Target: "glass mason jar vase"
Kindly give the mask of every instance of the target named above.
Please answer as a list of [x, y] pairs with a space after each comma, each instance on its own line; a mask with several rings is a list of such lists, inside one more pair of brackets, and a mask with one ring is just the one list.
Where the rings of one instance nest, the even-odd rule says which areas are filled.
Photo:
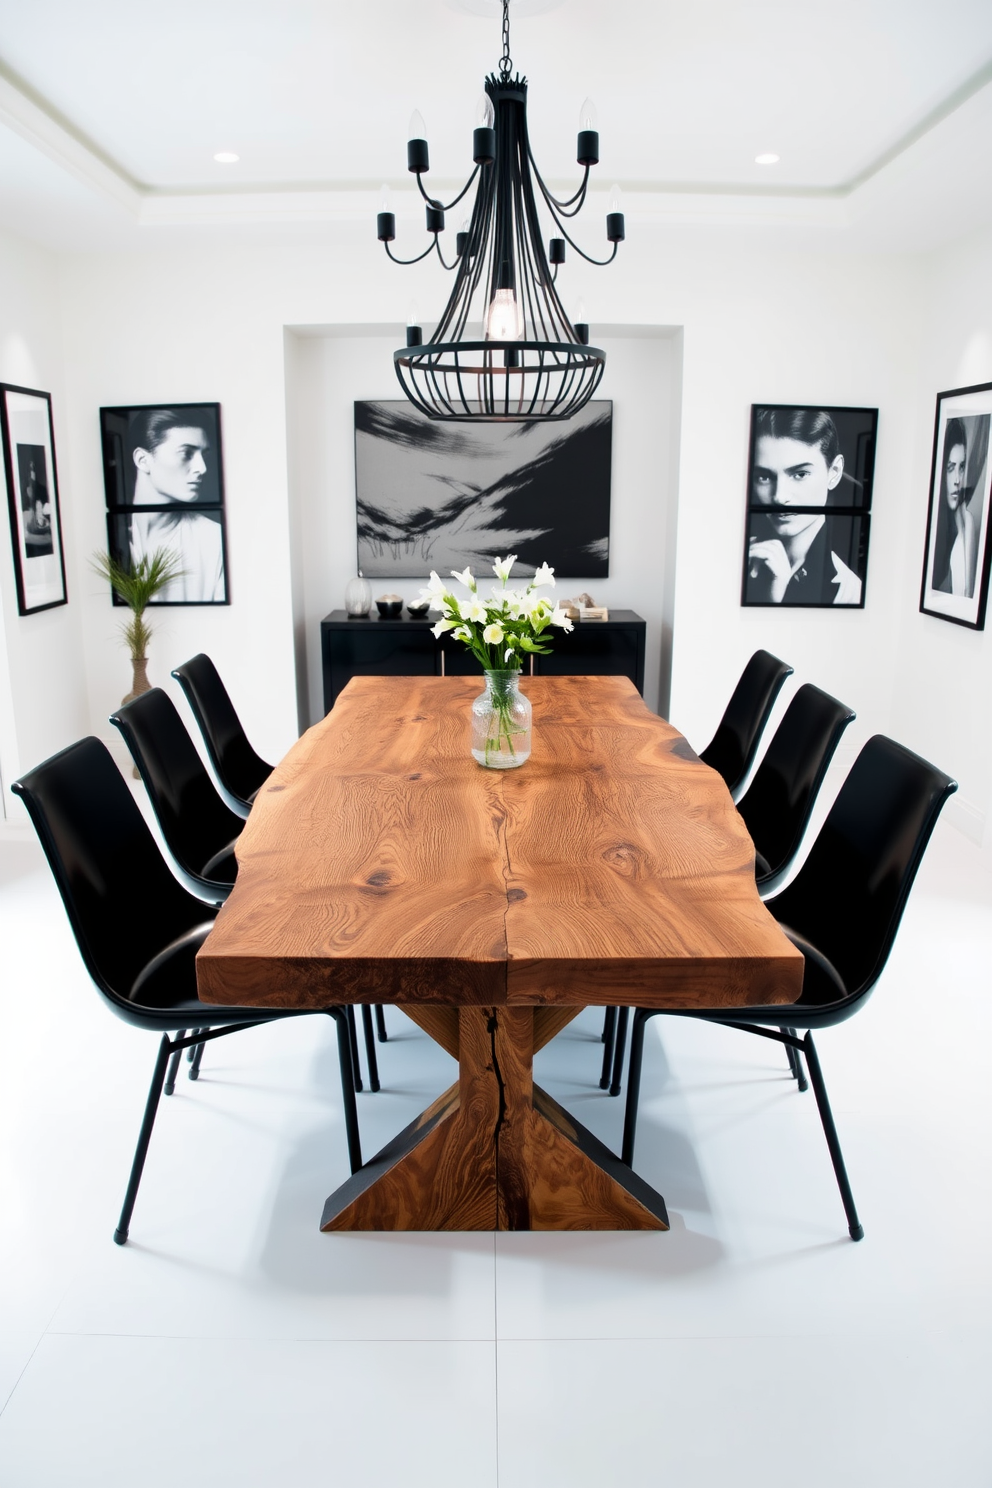
[[531, 751], [532, 708], [530, 701], [519, 690], [519, 670], [485, 670], [484, 675], [486, 684], [485, 691], [472, 703], [472, 755], [480, 766], [499, 769], [517, 768], [527, 761]]

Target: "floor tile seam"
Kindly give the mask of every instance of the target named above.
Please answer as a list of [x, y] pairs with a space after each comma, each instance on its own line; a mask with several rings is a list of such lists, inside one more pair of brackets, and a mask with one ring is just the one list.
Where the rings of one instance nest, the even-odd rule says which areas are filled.
[[51, 1322], [56, 1317], [76, 1277], [72, 1277], [66, 1281], [56, 1301], [48, 1314], [47, 1321], [39, 1330], [37, 1338], [24, 1365], [18, 1373], [17, 1377], [4, 1399], [0, 1403], [0, 1418], [5, 1412], [42, 1343], [51, 1333]]
[[777, 1331], [728, 1332], [615, 1333], [605, 1334], [555, 1334], [535, 1335], [501, 1334], [495, 1341], [497, 1346], [504, 1343], [561, 1344], [711, 1342], [735, 1343], [841, 1339], [886, 1340], [905, 1343], [910, 1341], [939, 1339], [960, 1340], [971, 1338], [988, 1341], [988, 1329], [977, 1325], [972, 1327], [920, 1327], [912, 1329], [881, 1328], [860, 1330], [845, 1326], [830, 1330], [805, 1328], [794, 1332]]

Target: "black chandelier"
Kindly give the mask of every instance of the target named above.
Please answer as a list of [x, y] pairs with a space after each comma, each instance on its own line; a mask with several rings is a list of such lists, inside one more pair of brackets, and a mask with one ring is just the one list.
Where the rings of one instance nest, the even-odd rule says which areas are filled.
[[[602, 379], [606, 353], [590, 344], [588, 323], [571, 323], [555, 287], [568, 242], [589, 264], [611, 263], [625, 234], [624, 217], [615, 199], [606, 218], [606, 236], [614, 249], [601, 261], [584, 252], [567, 232], [563, 220], [575, 218], [585, 203], [591, 167], [599, 162], [599, 138], [591, 105], [585, 108], [577, 144], [577, 163], [585, 169], [579, 189], [564, 202], [555, 198], [541, 177], [531, 151], [526, 117], [527, 79], [513, 76], [509, 45], [509, 0], [503, 0], [503, 50], [498, 73], [488, 76], [473, 139], [475, 169], [459, 195], [445, 205], [427, 195], [422, 178], [429, 170], [428, 142], [422, 137], [409, 139], [406, 159], [426, 204], [426, 229], [433, 239], [424, 252], [409, 260], [396, 258], [389, 245], [395, 238], [395, 214], [383, 209], [377, 216], [377, 235], [393, 262], [412, 265], [435, 251], [444, 268], [455, 273], [454, 287], [432, 338], [424, 344], [420, 326], [408, 326], [406, 347], [394, 353], [394, 366], [405, 395], [429, 418], [457, 421], [522, 422], [569, 419], [588, 402]], [[454, 262], [446, 262], [439, 242], [448, 213], [479, 181], [470, 220], [457, 235]], [[545, 253], [538, 210], [540, 196], [557, 229]], [[410, 133], [425, 132], [417, 114]]]

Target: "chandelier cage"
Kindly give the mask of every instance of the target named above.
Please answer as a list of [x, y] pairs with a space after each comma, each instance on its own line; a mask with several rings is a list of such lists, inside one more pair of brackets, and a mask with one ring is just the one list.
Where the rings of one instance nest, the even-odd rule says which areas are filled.
[[[426, 229], [433, 239], [425, 250], [411, 259], [397, 258], [389, 244], [395, 241], [395, 214], [383, 209], [377, 216], [377, 235], [391, 260], [409, 266], [435, 252], [443, 267], [455, 275], [453, 289], [431, 339], [425, 343], [420, 325], [408, 325], [406, 346], [393, 354], [396, 373], [406, 397], [430, 419], [468, 422], [526, 422], [569, 419], [587, 403], [599, 385], [605, 366], [605, 352], [589, 344], [589, 324], [568, 319], [555, 284], [569, 244], [585, 261], [602, 267], [612, 262], [625, 235], [624, 216], [615, 199], [606, 218], [606, 236], [613, 252], [599, 260], [580, 248], [565, 226], [585, 205], [591, 169], [600, 160], [598, 131], [584, 127], [578, 133], [577, 160], [584, 173], [578, 189], [564, 201], [554, 196], [540, 175], [528, 140], [526, 77], [513, 76], [509, 45], [509, 0], [503, 0], [503, 50], [498, 73], [486, 77], [481, 123], [473, 133], [474, 170], [459, 194], [446, 205], [428, 195], [421, 178], [430, 171], [427, 139], [410, 138], [406, 158], [426, 205]], [[440, 241], [446, 215], [466, 197], [475, 183], [476, 191], [468, 226], [456, 234], [454, 261], [446, 262]], [[546, 253], [539, 210], [541, 202], [554, 223]], [[423, 123], [415, 114], [412, 132]]]

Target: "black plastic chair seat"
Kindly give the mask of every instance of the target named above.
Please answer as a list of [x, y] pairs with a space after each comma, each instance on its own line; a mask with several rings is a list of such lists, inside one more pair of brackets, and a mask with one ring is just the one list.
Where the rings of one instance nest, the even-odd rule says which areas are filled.
[[180, 683], [202, 734], [213, 769], [225, 790], [247, 809], [274, 768], [260, 757], [251, 746], [225, 687], [211, 659], [201, 652], [172, 671], [172, 676]]
[[793, 668], [767, 651], [759, 650], [751, 657], [729, 701], [712, 740], [698, 757], [723, 777], [732, 795], [738, 791], [745, 779], [755, 756], [761, 736], [780, 690]]
[[153, 688], [116, 711], [109, 719], [122, 733], [145, 785], [170, 854], [196, 890], [223, 900], [236, 879], [237, 867], [233, 846], [244, 825], [244, 819], [231, 810], [219, 795], [171, 699], [161, 689]]

